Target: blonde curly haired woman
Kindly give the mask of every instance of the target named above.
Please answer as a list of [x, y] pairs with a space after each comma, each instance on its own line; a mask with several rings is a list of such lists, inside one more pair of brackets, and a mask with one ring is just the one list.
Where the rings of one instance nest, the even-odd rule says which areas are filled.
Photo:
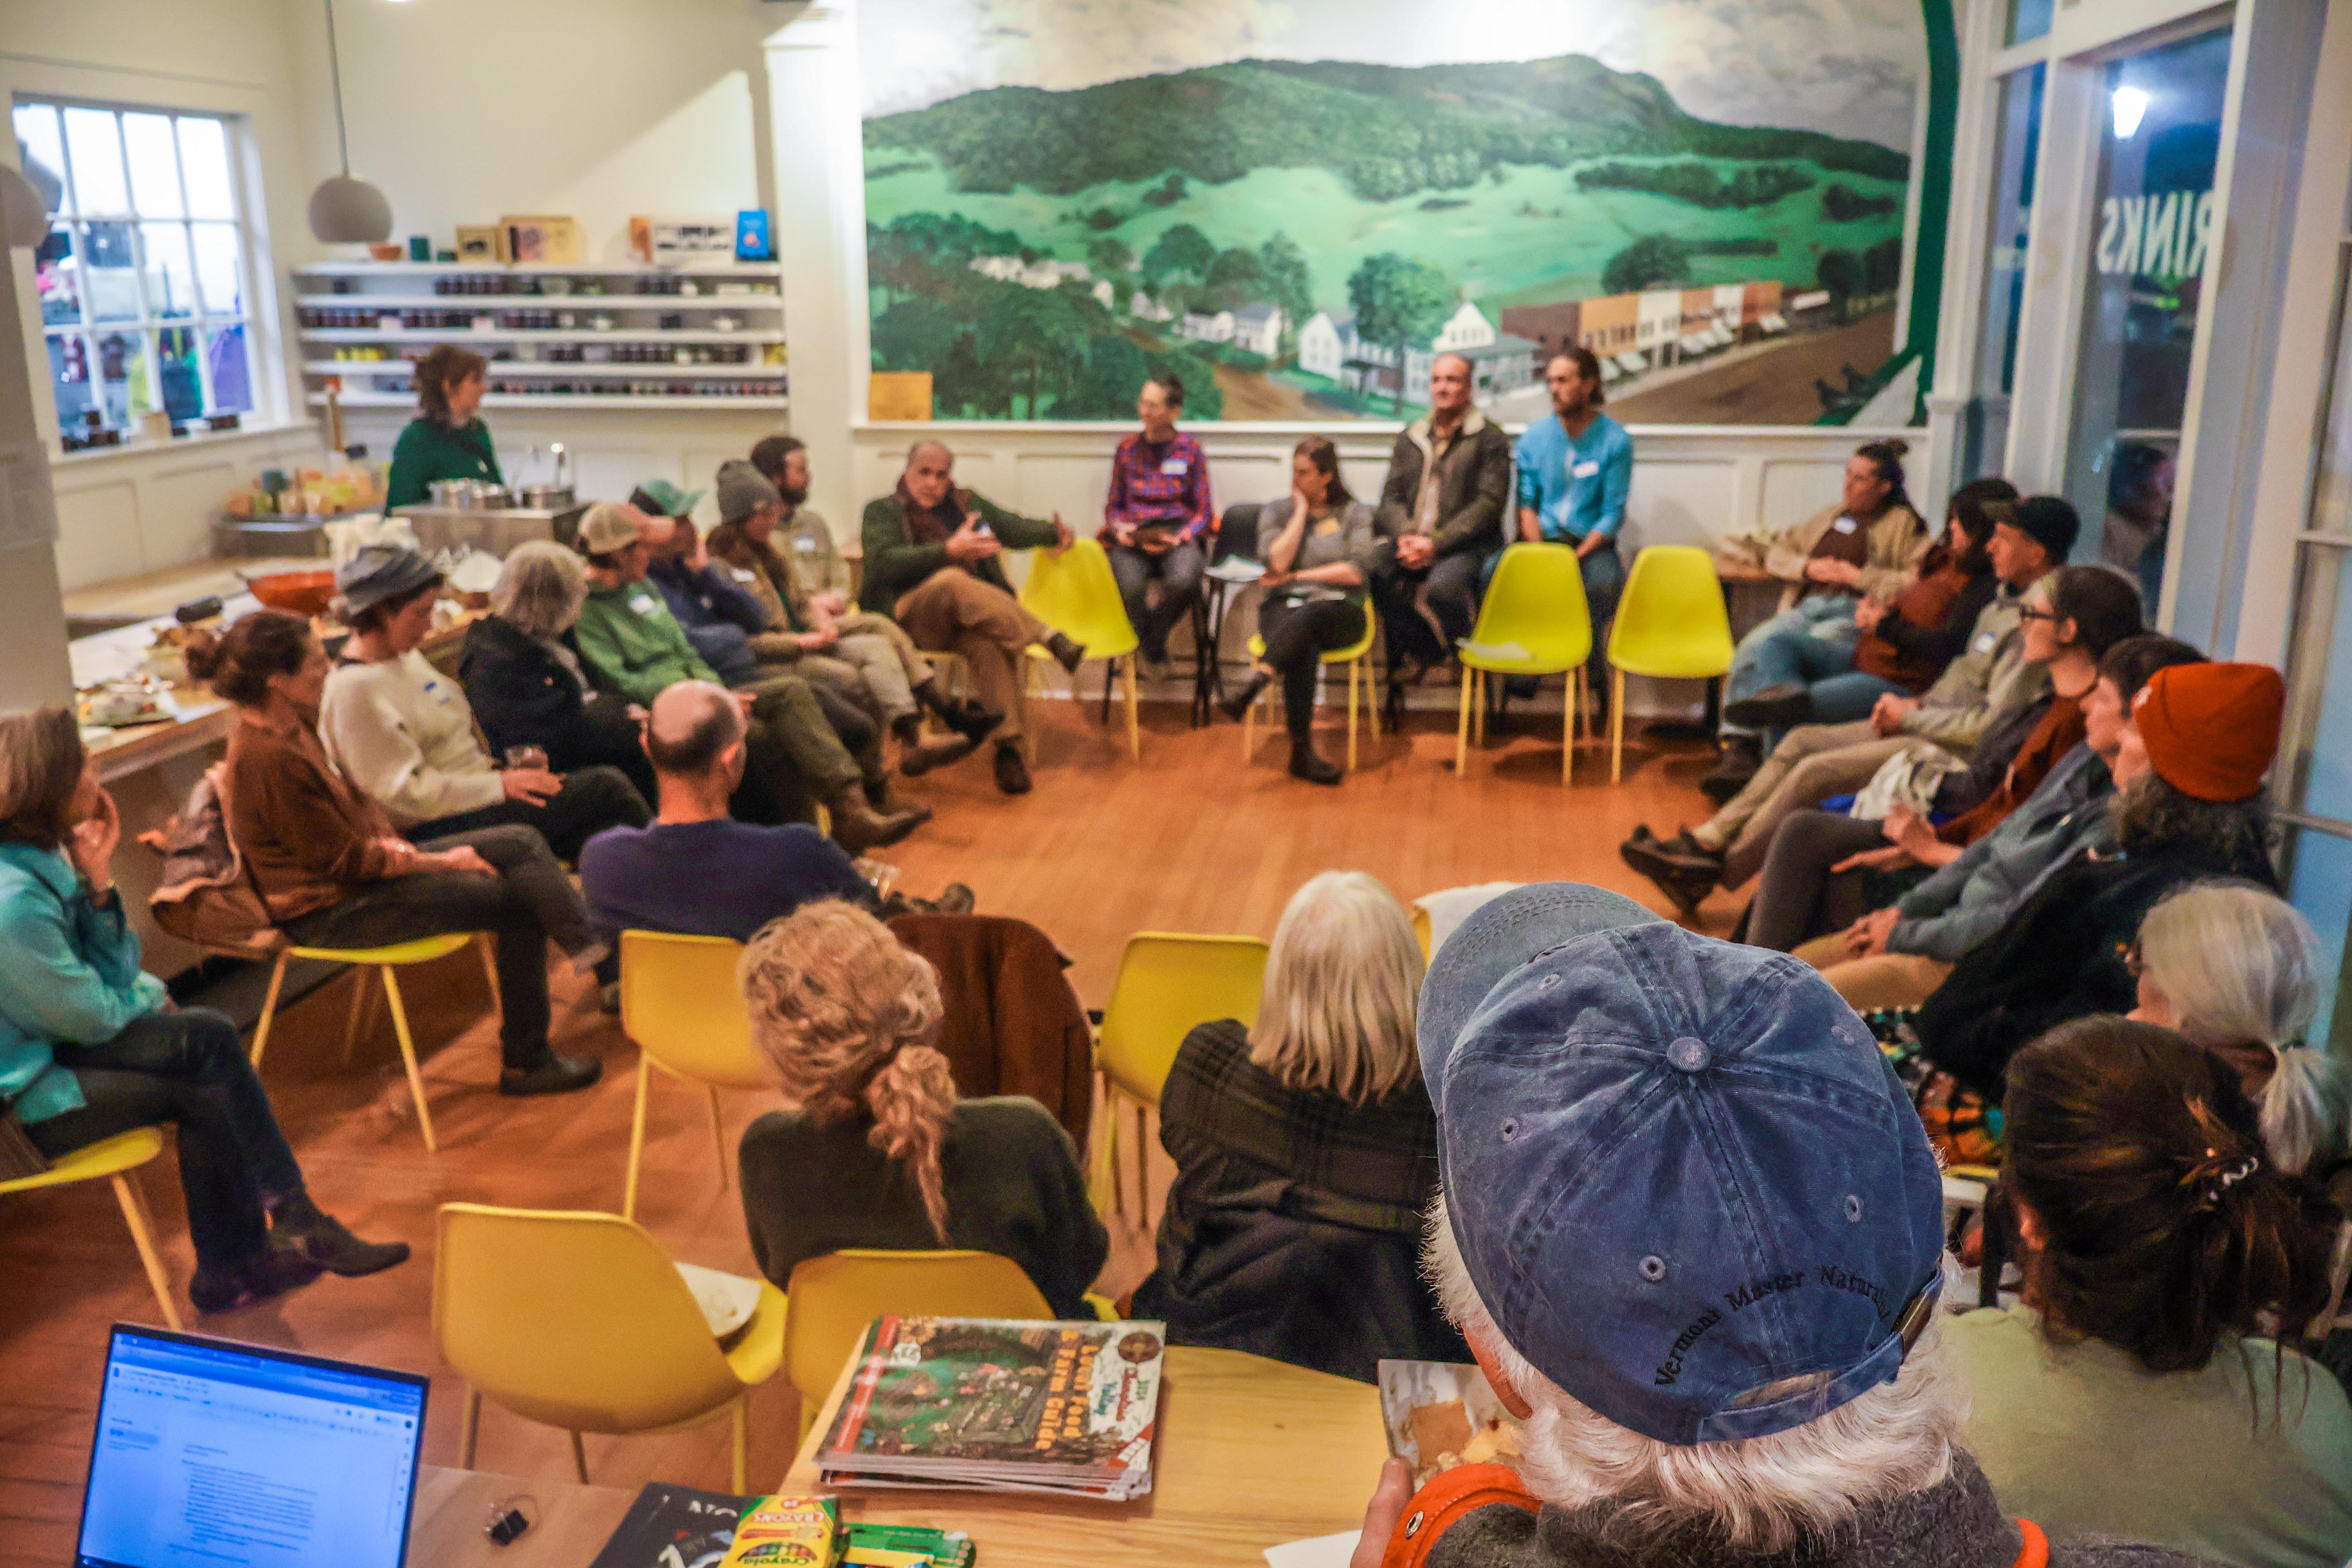
[[959, 1098], [946, 1058], [931, 1045], [942, 1011], [935, 970], [866, 911], [827, 899], [766, 925], [748, 943], [739, 972], [758, 1047], [776, 1071], [788, 1109], [763, 1115], [746, 1131], [739, 1153], [741, 1191], [754, 1256], [764, 1275], [782, 1289], [801, 1260], [845, 1248], [969, 1248], [1005, 1255], [1022, 1267], [1059, 1318], [1089, 1317], [1083, 1297], [1106, 1263], [1110, 1239], [1088, 1200], [1078, 1150], [1045, 1107], [1025, 1097]]

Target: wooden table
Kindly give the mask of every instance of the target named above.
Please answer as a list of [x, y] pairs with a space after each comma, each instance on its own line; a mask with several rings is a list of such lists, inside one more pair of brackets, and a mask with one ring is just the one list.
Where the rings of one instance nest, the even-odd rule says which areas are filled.
[[[421, 1467], [406, 1562], [421, 1568], [583, 1568], [596, 1556], [638, 1493], [635, 1490], [564, 1482], [534, 1483], [488, 1472], [425, 1466]], [[512, 1544], [501, 1547], [489, 1541], [485, 1533], [493, 1504], [520, 1496], [533, 1500], [524, 1508], [534, 1525]]]
[[[854, 1490], [842, 1494], [843, 1520], [965, 1530], [975, 1539], [981, 1568], [1042, 1568], [1198, 1565], [1263, 1568], [1265, 1547], [1358, 1528], [1387, 1451], [1376, 1393], [1372, 1386], [1235, 1352], [1171, 1346], [1166, 1353], [1153, 1495], [1132, 1504], [1071, 1502], [1014, 1496]], [[788, 1492], [819, 1492], [816, 1450], [856, 1368], [854, 1361], [845, 1369], [779, 1489]]]

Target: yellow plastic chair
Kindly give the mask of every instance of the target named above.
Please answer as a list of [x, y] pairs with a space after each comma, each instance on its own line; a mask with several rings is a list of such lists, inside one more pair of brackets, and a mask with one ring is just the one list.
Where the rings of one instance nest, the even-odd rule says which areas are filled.
[[1055, 1316], [1039, 1290], [1016, 1263], [1001, 1255], [971, 1250], [905, 1251], [848, 1249], [804, 1259], [790, 1276], [783, 1357], [788, 1379], [799, 1394], [803, 1438], [871, 1322], [885, 1315], [943, 1316], [1038, 1321]]
[[473, 1468], [483, 1397], [519, 1415], [568, 1431], [578, 1480], [588, 1483], [582, 1433], [650, 1434], [686, 1429], [730, 1410], [733, 1422], [732, 1490], [747, 1491], [748, 1392], [775, 1374], [783, 1363], [785, 1296], [763, 1280], [755, 1314], [723, 1350], [670, 1257], [645, 1229], [615, 1215], [535, 1211], [454, 1203], [439, 1209], [432, 1321], [438, 1352], [467, 1382], [459, 1463]]
[[[1086, 658], [1111, 660], [1122, 677], [1131, 758], [1139, 762], [1140, 749], [1134, 655], [1139, 640], [1129, 619], [1105, 551], [1097, 540], [1081, 537], [1064, 552], [1034, 552], [1018, 598], [1023, 606], [1051, 628], [1082, 646]], [[1026, 650], [1032, 677], [1053, 656], [1034, 644]]]
[[[1457, 650], [1463, 670], [1456, 753], [1456, 778], [1465, 777], [1475, 715], [1478, 740], [1483, 742], [1488, 675], [1537, 676], [1567, 672], [1562, 748], [1562, 783], [1570, 784], [1576, 723], [1584, 708], [1584, 668], [1591, 650], [1591, 625], [1579, 563], [1571, 547], [1552, 542], [1518, 542], [1506, 548], [1489, 584], [1470, 642]], [[1521, 653], [1499, 652], [1515, 645]]]
[[621, 932], [621, 1015], [624, 1030], [639, 1047], [640, 1058], [626, 1170], [623, 1216], [633, 1219], [638, 1190], [650, 1082], [656, 1069], [705, 1088], [722, 1192], [728, 1188], [730, 1162], [724, 1138], [718, 1090], [772, 1089], [775, 1079], [754, 1047], [736, 972], [742, 946], [728, 938], [629, 931]]
[[1707, 679], [1728, 674], [1735, 651], [1723, 595], [1711, 555], [1694, 546], [1652, 546], [1636, 554], [1612, 627], [1607, 652], [1612, 669], [1612, 783], [1621, 778], [1625, 678], [1628, 673], [1665, 679]]
[[1433, 930], [1433, 918], [1426, 908], [1417, 902], [1411, 907], [1410, 913], [1412, 926], [1426, 964], [1433, 952], [1432, 945]]
[[1117, 1171], [1118, 1100], [1122, 1096], [1135, 1103], [1137, 1215], [1149, 1214], [1146, 1110], [1158, 1108], [1162, 1089], [1184, 1036], [1198, 1024], [1226, 1018], [1238, 1019], [1246, 1028], [1255, 1024], [1270, 944], [1255, 937], [1144, 931], [1128, 940], [1098, 1035], [1097, 1062], [1105, 1080], [1105, 1105], [1097, 1152], [1097, 1174], [1108, 1180], [1114, 1211], [1126, 1213]]
[[[1363, 706], [1375, 742], [1380, 737], [1379, 710], [1369, 659], [1380, 629], [1376, 614], [1366, 605], [1363, 637], [1347, 647], [1325, 652], [1318, 658], [1321, 666], [1348, 665], [1348, 742], [1347, 771], [1352, 773], [1358, 768], [1357, 709], [1360, 684]], [[1244, 715], [1244, 764], [1254, 755], [1254, 720], [1258, 708], [1273, 702], [1279, 681], [1268, 685]], [[1263, 659], [1266, 648], [1262, 637], [1254, 632], [1245, 645], [1252, 660]]]
[[172, 1299], [170, 1281], [153, 1241], [153, 1224], [140, 1188], [130, 1173], [157, 1158], [163, 1149], [163, 1133], [157, 1127], [137, 1128], [73, 1151], [53, 1162], [49, 1170], [37, 1174], [0, 1181], [0, 1195], [109, 1178], [166, 1325], [176, 1331], [184, 1325]]
[[[290, 945], [278, 949], [251, 1051], [251, 1065], [258, 1072], [273, 1023], [288, 963], [297, 957], [375, 969], [379, 975], [390, 1011], [427, 1152], [438, 1152], [415, 1046], [394, 973], [395, 968], [436, 961], [472, 943], [479, 952], [488, 981], [494, 1008], [502, 1007], [491, 937], [486, 932], [450, 932], [377, 948], [341, 949]], [[357, 978], [344, 1040], [344, 1053], [347, 1062], [353, 1053], [373, 991], [363, 973]]]

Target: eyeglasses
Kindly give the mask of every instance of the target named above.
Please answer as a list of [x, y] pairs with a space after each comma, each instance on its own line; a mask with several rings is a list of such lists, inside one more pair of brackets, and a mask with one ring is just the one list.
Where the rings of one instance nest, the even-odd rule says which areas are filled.
[[2042, 620], [2055, 622], [2063, 618], [2054, 609], [2028, 605], [2021, 608], [2019, 613], [2021, 620]]

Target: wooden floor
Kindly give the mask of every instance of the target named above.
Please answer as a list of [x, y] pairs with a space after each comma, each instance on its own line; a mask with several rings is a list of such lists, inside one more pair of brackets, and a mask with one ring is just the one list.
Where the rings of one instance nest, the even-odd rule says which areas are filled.
[[[1142, 764], [1128, 762], [1118, 720], [1107, 735], [1093, 704], [1033, 704], [1040, 751], [1034, 794], [1014, 801], [995, 795], [984, 756], [909, 786], [939, 809], [938, 820], [888, 855], [916, 893], [961, 879], [977, 889], [981, 910], [1035, 921], [1074, 959], [1073, 982], [1090, 1007], [1104, 1004], [1125, 937], [1144, 929], [1271, 934], [1284, 903], [1302, 879], [1327, 868], [1370, 870], [1405, 900], [1440, 888], [1496, 879], [1583, 879], [1666, 905], [1617, 859], [1615, 846], [1639, 820], [1664, 832], [1707, 811], [1693, 783], [1710, 764], [1704, 745], [1628, 749], [1624, 784], [1608, 786], [1605, 746], [1580, 747], [1575, 786], [1559, 786], [1557, 718], [1496, 734], [1455, 782], [1451, 714], [1414, 713], [1405, 734], [1367, 748], [1364, 769], [1336, 790], [1290, 781], [1276, 737], [1244, 768], [1238, 726], [1188, 730], [1181, 706], [1146, 704]], [[363, 1281], [329, 1279], [278, 1302], [201, 1321], [204, 1331], [434, 1374], [425, 1452], [428, 1463], [456, 1464], [461, 1391], [435, 1353], [429, 1321], [434, 1208], [445, 1200], [616, 1210], [633, 1092], [635, 1052], [569, 974], [558, 977], [558, 1047], [603, 1058], [607, 1078], [593, 1091], [541, 1101], [496, 1097], [497, 1049], [479, 965], [463, 953], [404, 983], [415, 1016], [441, 1152], [423, 1152], [382, 1010], [353, 1066], [340, 1060], [350, 981], [338, 981], [291, 1009], [273, 1036], [265, 1079], [317, 1198], [366, 1237], [407, 1238], [418, 1253], [406, 1266]], [[69, 1561], [108, 1325], [119, 1318], [153, 1323], [156, 1310], [110, 1195], [103, 1183], [0, 1199], [0, 1566]], [[698, 1097], [674, 1084], [656, 1083], [639, 1218], [681, 1259], [753, 1273], [736, 1194], [724, 1190]], [[725, 1421], [662, 1437], [587, 1439], [592, 1479], [629, 1489], [653, 1478], [723, 1489], [727, 1473]], [[567, 1478], [570, 1460], [562, 1434], [486, 1410], [478, 1464], [523, 1478]], [[794, 1448], [795, 1406], [781, 1377], [753, 1395], [753, 1484], [780, 1477]], [[170, 1155], [144, 1173], [170, 1269], [183, 1292], [193, 1263]], [[766, 1102], [744, 1094], [726, 1105], [730, 1141]], [[1718, 895], [1703, 920], [1718, 935], [1731, 924], [1732, 900]]]

